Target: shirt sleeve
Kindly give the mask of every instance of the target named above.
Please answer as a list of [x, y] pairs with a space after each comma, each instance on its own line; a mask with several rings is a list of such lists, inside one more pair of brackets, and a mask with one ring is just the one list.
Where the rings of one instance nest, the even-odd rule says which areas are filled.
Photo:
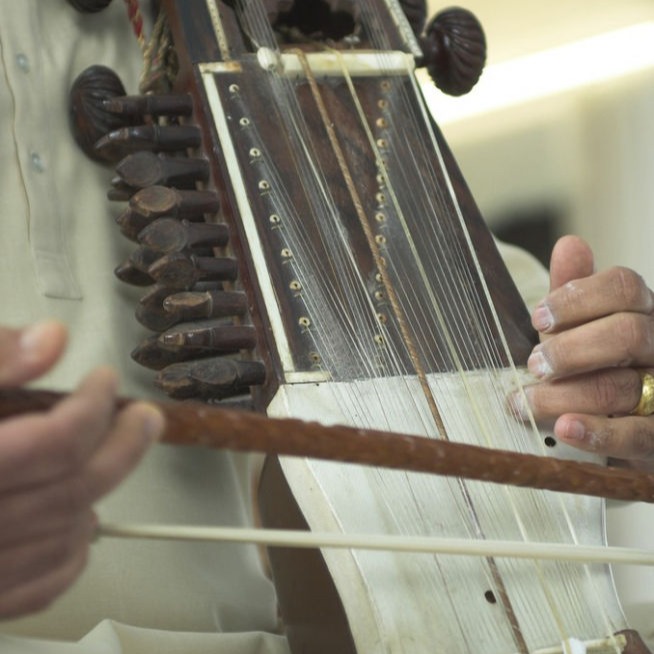
[[496, 240], [499, 251], [529, 311], [533, 310], [538, 302], [544, 298], [549, 289], [549, 274], [546, 268], [532, 255], [518, 247]]

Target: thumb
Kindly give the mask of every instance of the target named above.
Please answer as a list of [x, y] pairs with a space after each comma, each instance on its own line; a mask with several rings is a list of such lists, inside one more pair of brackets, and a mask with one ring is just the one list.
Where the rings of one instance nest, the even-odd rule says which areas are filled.
[[550, 261], [550, 291], [554, 290], [573, 280], [591, 276], [594, 272], [594, 257], [590, 246], [581, 238], [574, 236], [564, 236], [558, 240], [553, 249]]
[[65, 327], [61, 323], [54, 321], [46, 321], [23, 328], [17, 329], [0, 327], [0, 386], [17, 386], [41, 376], [51, 368], [61, 356], [66, 346], [67, 334]]

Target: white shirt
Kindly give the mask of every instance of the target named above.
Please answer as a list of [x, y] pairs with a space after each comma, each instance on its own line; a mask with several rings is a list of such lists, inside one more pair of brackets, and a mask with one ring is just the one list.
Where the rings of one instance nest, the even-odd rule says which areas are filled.
[[[58, 368], [41, 382], [50, 388], [69, 389], [95, 365], [110, 363], [123, 373], [123, 393], [141, 396], [151, 393], [150, 373], [132, 363], [128, 354], [143, 332], [132, 317], [138, 294], [116, 280], [112, 271], [134, 247], [120, 236], [112, 218], [121, 207], [110, 207], [105, 195], [112, 172], [86, 159], [76, 147], [68, 129], [67, 95], [74, 78], [89, 65], [100, 63], [114, 68], [134, 94], [142, 57], [127, 20], [123, 2], [115, 2], [100, 14], [80, 15], [64, 0], [0, 0], [0, 54], [4, 74], [0, 78], [0, 221], [0, 292], [3, 324], [20, 325], [55, 316], [70, 326], [72, 347]], [[286, 640], [270, 633], [276, 628], [274, 593], [253, 547], [169, 543], [104, 541], [94, 545], [90, 565], [78, 583], [46, 612], [1, 625], [0, 650], [19, 654], [132, 654], [139, 652], [211, 654], [285, 654]], [[101, 516], [109, 521], [239, 525], [251, 522], [248, 458], [158, 445], [136, 473], [98, 508]], [[502, 249], [521, 281], [521, 290], [533, 304], [545, 292], [546, 276], [541, 268], [517, 249]], [[63, 639], [63, 644], [40, 639]]]
[[[152, 392], [151, 374], [130, 361], [129, 352], [146, 332], [132, 318], [137, 294], [114, 277], [113, 270], [134, 247], [119, 232], [112, 217], [123, 207], [112, 207], [105, 197], [112, 171], [89, 161], [77, 148], [69, 131], [67, 110], [68, 92], [75, 77], [89, 65], [104, 64], [118, 71], [129, 93], [136, 93], [142, 58], [122, 1], [97, 14], [80, 14], [63, 0], [0, 0], [0, 118], [0, 291], [2, 324], [20, 325], [44, 318], [58, 317], [70, 327], [72, 345], [62, 363], [41, 383], [60, 390], [73, 387], [87, 371], [100, 364], [111, 364], [122, 372], [124, 393], [142, 396]], [[0, 625], [0, 632], [84, 642], [78, 648], [28, 645], [0, 636], [0, 651], [95, 652], [129, 654], [142, 651], [173, 652], [284, 653], [287, 647], [282, 637], [255, 633], [277, 629], [274, 591], [261, 566], [255, 547], [107, 541], [94, 544], [89, 568], [75, 586], [44, 613]], [[156, 445], [137, 472], [99, 507], [101, 518], [112, 521], [177, 523], [233, 526], [251, 523], [249, 461], [246, 457]], [[170, 634], [171, 630], [190, 633], [185, 636]]]

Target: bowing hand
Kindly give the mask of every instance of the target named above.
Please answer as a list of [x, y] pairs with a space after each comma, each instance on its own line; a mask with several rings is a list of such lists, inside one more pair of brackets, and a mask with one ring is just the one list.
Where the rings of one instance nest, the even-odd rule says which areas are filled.
[[550, 293], [533, 311], [532, 322], [542, 338], [528, 359], [528, 369], [540, 382], [525, 387], [525, 393], [513, 396], [510, 401], [521, 416], [527, 417], [526, 401], [538, 422], [554, 421], [554, 436], [572, 446], [608, 457], [615, 464], [654, 471], [654, 415], [654, 403], [644, 402], [643, 389], [648, 390], [650, 384], [646, 376], [644, 388], [643, 375], [654, 370], [654, 296], [641, 277], [631, 270], [618, 267], [595, 273], [591, 249], [580, 239], [569, 236], [559, 240], [553, 250], [550, 271]]
[[[115, 415], [116, 375], [108, 369], [99, 369], [88, 376], [77, 389], [47, 412], [28, 414], [0, 421], [0, 601], [0, 618], [14, 617], [44, 608], [73, 582], [85, 565], [96, 522], [92, 504], [117, 485], [137, 463], [149, 444], [163, 429], [163, 420], [158, 411], [142, 403], [135, 403]], [[59, 323], [47, 322], [23, 330], [0, 328], [0, 387], [16, 386], [40, 376], [52, 367], [65, 349], [66, 331]]]

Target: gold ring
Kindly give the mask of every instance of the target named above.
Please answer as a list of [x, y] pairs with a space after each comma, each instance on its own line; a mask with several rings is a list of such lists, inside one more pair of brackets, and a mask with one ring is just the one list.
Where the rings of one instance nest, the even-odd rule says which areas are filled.
[[631, 412], [633, 415], [642, 416], [648, 416], [654, 414], [654, 375], [644, 371], [639, 371], [642, 383], [641, 396], [637, 405]]

